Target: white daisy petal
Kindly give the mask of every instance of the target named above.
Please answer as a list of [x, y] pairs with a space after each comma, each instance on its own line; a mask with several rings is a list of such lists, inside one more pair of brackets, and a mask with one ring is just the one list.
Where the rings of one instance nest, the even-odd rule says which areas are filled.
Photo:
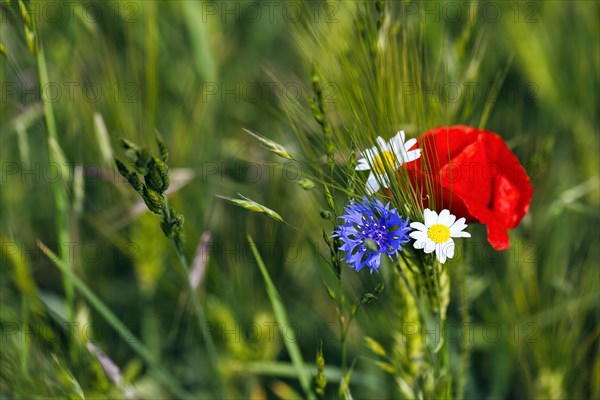
[[380, 187], [379, 183], [377, 180], [376, 176], [372, 173], [371, 173], [368, 178], [366, 184], [366, 186], [367, 194], [371, 195], [379, 191]]
[[388, 143], [383, 138], [378, 136], [376, 140], [379, 146], [380, 151], [390, 151]]
[[426, 242], [424, 241], [416, 241], [413, 245], [414, 248], [417, 249], [424, 249], [426, 246]]
[[410, 224], [410, 226], [411, 228], [416, 229], [423, 232], [427, 232], [428, 228], [422, 223], [418, 222], [414, 222]]
[[355, 170], [361, 170], [359, 171], [366, 170], [370, 170], [371, 168], [371, 167], [366, 158], [361, 158], [363, 159], [358, 160], [358, 164], [355, 168]]
[[451, 237], [456, 237], [454, 238], [463, 237], [471, 237], [471, 234], [469, 232], [463, 231], [453, 234], [451, 229]]
[[403, 131], [399, 131], [399, 132], [389, 140], [390, 144], [394, 144], [397, 147], [402, 147], [402, 146], [404, 142], [404, 135]]
[[364, 151], [366, 160], [370, 164], [368, 165], [373, 165], [374, 161], [377, 157], [379, 153], [379, 150], [376, 148], [378, 147], [374, 147], [370, 149], [367, 149]]
[[418, 241], [425, 241], [427, 238], [427, 234], [424, 232], [418, 231], [414, 231], [409, 234], [409, 236], [412, 238]]
[[381, 182], [381, 185], [385, 188], [389, 188], [390, 184], [390, 180], [387, 174], [380, 174], [382, 175], [378, 175]]
[[425, 247], [423, 248], [424, 252], [428, 254], [434, 252], [436, 249], [436, 247], [434, 243], [429, 240], [430, 241], [425, 242]]
[[395, 136], [390, 140], [390, 146], [392, 150], [396, 156], [400, 165], [403, 163], [406, 157], [406, 154], [404, 142], [404, 134], [402, 130]]
[[421, 154], [421, 149], [417, 149], [409, 151], [405, 154], [405, 162], [410, 162], [420, 158]]
[[454, 236], [459, 233], [468, 226], [465, 223], [465, 218], [460, 218], [450, 226], [451, 235]]
[[449, 214], [448, 218], [448, 222], [447, 226], [450, 227], [453, 225], [456, 219], [456, 216], [452, 215], [454, 214]]
[[460, 224], [464, 225], [464, 227], [468, 226], [465, 224], [466, 220], [464, 217], [459, 219], [455, 222], [458, 224]]
[[447, 242], [442, 245], [443, 251], [444, 251], [447, 258], [453, 258], [455, 249], [455, 245], [453, 240], [451, 239], [450, 238]]
[[402, 130], [401, 130], [397, 132], [397, 133], [394, 137], [395, 140], [396, 138], [399, 142], [404, 143], [405, 139], [405, 132]]
[[425, 209], [424, 212], [424, 224], [428, 227], [430, 227], [436, 223], [437, 223], [437, 214], [436, 212], [429, 209]]
[[441, 263], [444, 264], [446, 260], [446, 254], [441, 244], [437, 244], [439, 245], [436, 245], [436, 256]]
[[411, 149], [417, 142], [418, 141], [414, 138], [412, 138], [410, 139], [404, 143], [404, 147], [406, 150], [407, 151]]
[[450, 214], [449, 210], [445, 209], [443, 209], [440, 213], [438, 217], [438, 224], [442, 224], [448, 226], [449, 226], [448, 222], [448, 218], [450, 215]]
[[398, 167], [404, 163], [405, 156], [403, 151], [403, 147], [401, 143], [399, 144], [393, 137], [390, 141], [390, 144], [391, 150], [395, 156], [396, 162], [396, 167]]

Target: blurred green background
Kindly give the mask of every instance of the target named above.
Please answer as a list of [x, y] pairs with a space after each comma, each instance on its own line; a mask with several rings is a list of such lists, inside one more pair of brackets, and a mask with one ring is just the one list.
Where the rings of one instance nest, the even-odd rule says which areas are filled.
[[[171, 1], [35, 1], [28, 5], [47, 64], [47, 83], [40, 83], [35, 54], [28, 49], [28, 32], [17, 1], [2, 1], [0, 33], [5, 56], [0, 63], [2, 98], [0, 103], [1, 323], [0, 392], [3, 398], [60, 397], [128, 397], [126, 391], [111, 382], [85, 344], [90, 340], [113, 360], [140, 397], [170, 397], [169, 390], [155, 380], [140, 357], [78, 293], [75, 297], [74, 314], [70, 318], [60, 272], [35, 244], [38, 239], [57, 252], [57, 208], [52, 185], [64, 187], [68, 197], [68, 260], [76, 272], [190, 393], [207, 397], [211, 382], [200, 333], [192, 320], [174, 249], [162, 233], [158, 221], [117, 174], [111, 157], [123, 155], [118, 140], [121, 136], [152, 148], [155, 129], [163, 135], [170, 151], [173, 205], [185, 215], [186, 253], [192, 260], [204, 232], [211, 232], [206, 269], [200, 290], [216, 342], [228, 398], [289, 398], [301, 392], [284, 345], [287, 338], [272, 327], [275, 320], [262, 277], [246, 241], [247, 231], [254, 237], [285, 306], [305, 361], [313, 362], [321, 343], [331, 379], [326, 396], [336, 396], [339, 350], [336, 309], [322, 283], [327, 273], [320, 195], [297, 186], [301, 166], [275, 157], [242, 130], [254, 130], [300, 153], [300, 144], [281, 105], [282, 101], [301, 102], [310, 97], [311, 61], [298, 46], [300, 17], [331, 24], [341, 23], [340, 3], [309, 2], [304, 9], [296, 1], [255, 2], [242, 0], [221, 2]], [[487, 243], [483, 226], [472, 226], [473, 237], [460, 260], [468, 265], [473, 341], [465, 396], [472, 398], [600, 398], [600, 210], [598, 94], [600, 90], [599, 3], [591, 1], [481, 2], [470, 20], [465, 2], [410, 3], [419, 12], [404, 17], [424, 23], [424, 58], [442, 64], [449, 72], [429, 101], [453, 102], [454, 96], [467, 96], [464, 81], [453, 94], [444, 93], [466, 54], [481, 60], [469, 76], [473, 98], [460, 123], [478, 125], [484, 115], [486, 128], [500, 134], [523, 163], [535, 190], [530, 212], [518, 228], [511, 232], [512, 249], [495, 254]], [[360, 311], [349, 335], [349, 359], [358, 359], [350, 387], [355, 398], [398, 398], [395, 382], [377, 367], [361, 339], [367, 334], [390, 346], [394, 336], [387, 331], [393, 292], [386, 289], [378, 300]], [[277, 211], [292, 227], [236, 207], [215, 197], [239, 192]], [[348, 292], [358, 295], [390, 277], [382, 275], [346, 274]], [[57, 140], [50, 149], [41, 92], [55, 115]], [[504, 78], [490, 110], [485, 110], [490, 84]], [[69, 164], [63, 168], [48, 159], [58, 145]], [[457, 298], [451, 300], [450, 319], [458, 317]], [[335, 102], [336, 82], [331, 82], [330, 100]], [[310, 15], [299, 15], [297, 10], [312, 10]]]

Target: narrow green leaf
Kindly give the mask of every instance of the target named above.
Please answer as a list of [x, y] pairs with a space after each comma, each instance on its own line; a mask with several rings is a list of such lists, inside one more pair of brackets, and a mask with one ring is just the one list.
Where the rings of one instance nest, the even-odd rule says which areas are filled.
[[[59, 256], [64, 257], [69, 253], [68, 243], [72, 242], [70, 225], [69, 206], [69, 200], [67, 194], [67, 184], [70, 180], [69, 171], [64, 154], [59, 144], [53, 104], [46, 96], [41, 96], [43, 103], [43, 107], [46, 126], [49, 159], [51, 163], [55, 163], [63, 174], [61, 174], [61, 179], [55, 180], [51, 183], [54, 202], [55, 216], [55, 227], [57, 234], [57, 239], [60, 244], [59, 249]], [[47, 87], [50, 81], [43, 49], [40, 45], [37, 49], [37, 65], [40, 88]], [[69, 320], [73, 318], [74, 298], [74, 292], [73, 285], [65, 275], [63, 275], [63, 283], [67, 305], [67, 312]]]
[[[286, 311], [284, 307], [278, 292], [270, 277], [254, 241], [250, 235], [247, 235], [247, 239], [265, 282], [267, 293], [271, 302], [282, 335], [286, 335], [284, 331], [289, 325]], [[311, 381], [309, 372], [306, 368], [297, 342], [293, 340], [286, 340], [285, 345], [295, 368], [297, 372], [298, 379], [307, 398], [315, 400], [315, 396], [311, 389]]]
[[103, 165], [108, 166], [112, 166], [113, 154], [113, 150], [110, 141], [110, 136], [107, 128], [101, 113], [95, 112], [93, 117], [94, 119], [94, 130], [98, 146], [97, 146], [100, 152], [103, 163]]

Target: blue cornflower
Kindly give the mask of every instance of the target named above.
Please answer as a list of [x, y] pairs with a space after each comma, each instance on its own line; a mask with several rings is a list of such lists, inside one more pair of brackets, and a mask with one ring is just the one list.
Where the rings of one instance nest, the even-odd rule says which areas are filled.
[[346, 214], [340, 217], [344, 221], [333, 233], [333, 237], [339, 238], [343, 244], [339, 249], [346, 252], [346, 260], [349, 265], [359, 271], [365, 266], [369, 267], [371, 271], [378, 270], [381, 262], [381, 255], [386, 254], [391, 257], [397, 257], [398, 252], [402, 250], [401, 244], [409, 242], [408, 233], [412, 230], [408, 226], [409, 218], [403, 221], [396, 209], [389, 209], [389, 203], [385, 205], [377, 199], [371, 200], [364, 196], [361, 204], [352, 200], [345, 210]]

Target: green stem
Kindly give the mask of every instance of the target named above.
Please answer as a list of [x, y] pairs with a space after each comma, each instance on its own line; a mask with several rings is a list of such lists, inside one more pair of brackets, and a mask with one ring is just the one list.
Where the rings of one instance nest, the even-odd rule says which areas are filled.
[[343, 284], [341, 274], [341, 270], [338, 279], [339, 301], [339, 323], [340, 335], [341, 357], [341, 363], [340, 368], [342, 372], [342, 375], [345, 375], [347, 368], [347, 352], [346, 343], [347, 325], [344, 321], [344, 317], [345, 301], [343, 290]]
[[[53, 180], [51, 184], [57, 213], [56, 217], [57, 225], [57, 232], [59, 241], [58, 245], [58, 254], [63, 258], [68, 252], [69, 239], [68, 208], [68, 204], [61, 180]], [[44, 115], [47, 128], [49, 159], [51, 163], [59, 163], [63, 161], [57, 155], [58, 138], [54, 114], [52, 104], [42, 95], [41, 97], [44, 104]], [[40, 83], [40, 87], [46, 87], [49, 81], [48, 76], [45, 58], [41, 44], [38, 44], [37, 59], [38, 72]], [[65, 290], [70, 311], [72, 311], [73, 287], [72, 283], [65, 279]], [[69, 313], [69, 317], [73, 316]]]
[[[421, 262], [420, 263], [421, 269], [425, 274], [425, 283], [427, 287], [428, 297], [432, 294], [435, 296], [436, 294], [435, 289], [435, 287], [433, 286], [431, 274], [426, 262], [425, 261], [421, 256], [420, 258]], [[433, 310], [433, 305], [431, 301], [430, 302], [431, 307]], [[436, 296], [436, 301], [438, 300]], [[439, 305], [439, 300], [438, 303]]]
[[[409, 281], [408, 278], [402, 270], [399, 262], [397, 262], [393, 264], [395, 265], [396, 269], [412, 297], [413, 297], [415, 304], [418, 308], [422, 324], [424, 322], [423, 320], [424, 314], [420, 300], [417, 295], [417, 294], [412, 286]], [[405, 263], [409, 263], [408, 262], [402, 253], [400, 253], [404, 259]]]
[[[430, 346], [427, 346], [428, 351], [434, 366], [434, 371], [436, 378], [440, 378], [441, 372], [447, 366], [448, 360], [447, 347], [444, 340], [442, 347], [438, 353], [431, 350]], [[419, 312], [420, 319], [423, 326], [426, 324], [426, 314], [421, 302], [417, 294], [410, 284], [408, 278], [402, 270], [399, 261], [394, 265], [400, 276], [411, 295], [414, 299]], [[446, 397], [451, 398], [451, 381], [449, 378], [446, 388]], [[441, 314], [439, 314], [440, 332], [440, 336], [443, 331], [443, 322], [441, 318]], [[440, 304], [439, 289], [435, 294], [439, 304]], [[421, 258], [421, 265], [427, 272], [427, 267]], [[431, 275], [426, 272], [426, 281], [429, 281]], [[409, 263], [405, 256], [401, 253], [403, 259], [405, 263]], [[428, 288], [430, 288], [430, 282], [426, 282]], [[439, 288], [438, 284], [433, 287]], [[436, 355], [440, 353], [440, 358]], [[436, 277], [437, 273], [433, 276]]]
[[[445, 320], [442, 316], [442, 304], [440, 291], [438, 269], [436, 264], [433, 264], [433, 281], [436, 299], [438, 306], [438, 317], [440, 333], [440, 340], [443, 341], [439, 359], [441, 364], [440, 371], [444, 371], [448, 375], [446, 389], [446, 397], [451, 398], [451, 391], [452, 381], [450, 372], [448, 366], [449, 361], [448, 348], [445, 338], [443, 336]], [[443, 269], [443, 264], [439, 266]]]
[[147, 14], [146, 18], [146, 48], [147, 48], [145, 68], [146, 74], [146, 89], [147, 93], [146, 116], [146, 129], [153, 129], [155, 125], [158, 92], [157, 85], [157, 69], [158, 43], [157, 3], [153, 2], [145, 2]]
[[[235, 373], [246, 374], [252, 374], [282, 378], [297, 378], [298, 374], [296, 367], [292, 364], [286, 362], [270, 361], [254, 361], [242, 362], [233, 360], [227, 362], [227, 369]], [[338, 380], [343, 377], [343, 373], [337, 367], [325, 366], [324, 369], [324, 375], [329, 379], [334, 380]], [[314, 364], [306, 364], [305, 367], [306, 373], [310, 374], [310, 370], [316, 370], [317, 366]], [[362, 379], [363, 377], [355, 375]]]
[[[187, 283], [187, 287], [190, 293], [199, 329], [205, 343], [209, 362], [216, 375], [217, 394], [219, 398], [222, 398], [224, 393], [224, 387], [218, 365], [218, 354], [213, 340], [208, 328], [209, 327], [205, 312], [198, 296], [197, 292], [189, 278], [190, 276], [190, 268], [184, 253], [183, 244], [176, 235], [173, 241], [180, 264], [184, 272], [184, 278]], [[167, 197], [163, 194], [164, 205], [163, 209], [164, 215], [167, 220], [171, 218], [169, 210]]]
[[432, 269], [433, 271], [433, 281], [434, 291], [438, 308], [438, 318], [440, 325], [440, 330], [444, 319], [442, 316], [442, 303], [441, 299], [439, 281], [438, 270], [437, 265], [434, 264]]
[[190, 273], [190, 269], [180, 246], [176, 244], [177, 251], [180, 262], [186, 274], [186, 279], [191, 296], [198, 322], [199, 328], [201, 331], [203, 339], [205, 342], [210, 363], [217, 376], [217, 390], [220, 398], [223, 394], [223, 384], [218, 365], [218, 355], [215, 344], [209, 331], [208, 330], [208, 321], [204, 310], [199, 298], [196, 290], [189, 279]]
[[[469, 366], [470, 344], [468, 335], [462, 335], [461, 357], [457, 382], [457, 387], [456, 398], [464, 398], [464, 390], [466, 382], [466, 376]], [[459, 273], [458, 287], [460, 299], [461, 316], [463, 325], [461, 326], [469, 328], [470, 324], [470, 319], [466, 285], [467, 269], [466, 265], [462, 264]]]
[[[55, 219], [58, 242], [58, 253], [60, 258], [66, 258], [69, 253], [69, 246], [71, 243], [69, 231], [69, 219], [68, 202], [67, 197], [62, 179], [58, 179], [51, 182], [55, 209]], [[60, 170], [67, 167], [61, 150], [59, 146], [56, 124], [52, 103], [40, 92], [41, 97], [44, 109], [44, 115], [47, 131], [48, 152], [50, 164], [58, 165]], [[41, 88], [45, 88], [49, 83], [47, 67], [42, 45], [39, 41], [36, 46], [37, 66], [39, 79]], [[74, 289], [73, 284], [67, 275], [62, 275], [66, 301], [66, 312], [67, 320], [72, 321], [74, 317]], [[74, 342], [70, 348], [71, 356], [75, 356], [77, 352]], [[35, 35], [38, 37], [37, 31], [34, 24]], [[64, 180], [65, 174], [61, 174]]]
[[[30, 377], [28, 364], [30, 344], [28, 340], [21, 341], [22, 346], [20, 346], [20, 363], [21, 373], [26, 377]], [[26, 327], [30, 322], [29, 313], [30, 306], [29, 302], [29, 298], [23, 296], [21, 304], [22, 320]]]

